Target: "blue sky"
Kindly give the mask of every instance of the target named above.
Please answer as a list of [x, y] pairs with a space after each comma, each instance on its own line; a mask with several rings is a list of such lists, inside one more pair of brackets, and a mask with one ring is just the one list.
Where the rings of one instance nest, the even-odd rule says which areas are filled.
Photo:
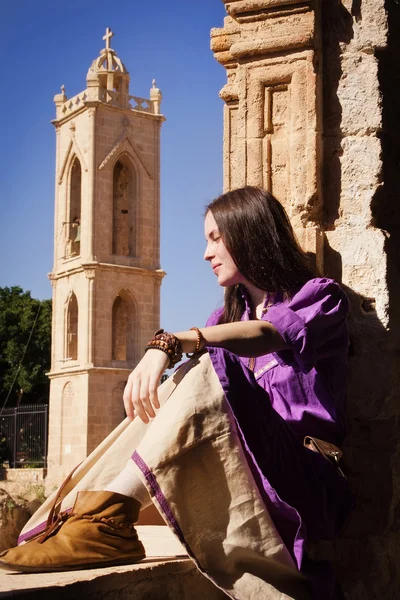
[[53, 98], [63, 84], [69, 97], [85, 89], [87, 69], [104, 44], [102, 37], [107, 26], [115, 33], [111, 44], [131, 73], [130, 94], [147, 97], [154, 77], [163, 94], [162, 111], [168, 120], [162, 126], [161, 184], [161, 266], [167, 273], [161, 288], [161, 325], [172, 332], [203, 324], [210, 312], [222, 302], [223, 294], [204, 259], [203, 207], [222, 191], [222, 124], [223, 104], [217, 94], [226, 81], [224, 69], [215, 60], [209, 48], [209, 30], [223, 25], [225, 10], [221, 0], [202, 0], [196, 3], [191, 0], [154, 0], [150, 3], [117, 0], [113, 3], [96, 0], [70, 0], [66, 3], [57, 3], [52, 0], [15, 0], [1, 5], [3, 77], [0, 110], [2, 140], [0, 147], [0, 193], [2, 232], [0, 239], [0, 286], [19, 285], [40, 299], [51, 297], [51, 287], [46, 275], [52, 270], [54, 193], [55, 133], [50, 121], [56, 116]]

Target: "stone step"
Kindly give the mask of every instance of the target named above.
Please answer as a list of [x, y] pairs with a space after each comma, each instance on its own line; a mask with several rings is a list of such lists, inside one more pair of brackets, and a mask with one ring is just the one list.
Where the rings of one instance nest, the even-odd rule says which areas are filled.
[[137, 526], [138, 534], [146, 549], [147, 559], [134, 565], [58, 573], [20, 574], [13, 572], [0, 571], [0, 598], [20, 597], [24, 600], [134, 600], [222, 600], [227, 597], [198, 571], [193, 563], [188, 557], [184, 549], [167, 526], [144, 526]]

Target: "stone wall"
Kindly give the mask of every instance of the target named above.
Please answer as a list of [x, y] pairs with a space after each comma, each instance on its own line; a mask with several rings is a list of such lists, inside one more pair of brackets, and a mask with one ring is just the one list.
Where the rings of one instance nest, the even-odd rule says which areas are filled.
[[323, 553], [334, 561], [344, 589], [350, 599], [395, 598], [400, 594], [400, 574], [398, 565], [400, 481], [399, 378], [398, 352], [399, 344], [399, 312], [397, 307], [399, 295], [399, 188], [394, 179], [394, 168], [398, 171], [399, 149], [399, 118], [395, 112], [394, 81], [399, 79], [400, 47], [398, 43], [400, 9], [393, 1], [371, 0], [334, 2], [326, 0], [322, 4], [324, 108], [324, 190], [325, 272], [343, 282], [352, 301], [350, 325], [352, 346], [348, 392], [349, 433], [346, 450], [350, 483], [356, 495], [356, 505], [347, 527], [333, 547]]
[[400, 571], [398, 567], [397, 548], [400, 538], [399, 378], [400, 306], [399, 248], [400, 190], [397, 181], [400, 157], [400, 123], [397, 94], [400, 77], [400, 6], [392, 0], [323, 0], [312, 2], [293, 0], [224, 0], [228, 14], [223, 28], [213, 30], [211, 45], [217, 60], [227, 69], [227, 84], [220, 93], [225, 102], [224, 157], [225, 190], [246, 184], [261, 185], [273, 192], [286, 207], [303, 247], [314, 255], [321, 271], [342, 283], [350, 299], [351, 354], [348, 393], [349, 433], [345, 448], [351, 486], [356, 496], [356, 507], [339, 540], [313, 549], [315, 556], [332, 560], [347, 598], [354, 600], [398, 597], [400, 593]]
[[44, 469], [18, 468], [20, 469], [0, 469], [0, 552], [16, 545], [19, 533], [32, 515], [37, 510], [44, 500], [45, 496], [45, 487], [44, 480], [46, 472]]
[[1, 489], [11, 496], [17, 498], [22, 498], [27, 501], [39, 500], [43, 501], [44, 497], [44, 484], [46, 473], [45, 469], [24, 468], [16, 469], [8, 469], [0, 469], [0, 489]]

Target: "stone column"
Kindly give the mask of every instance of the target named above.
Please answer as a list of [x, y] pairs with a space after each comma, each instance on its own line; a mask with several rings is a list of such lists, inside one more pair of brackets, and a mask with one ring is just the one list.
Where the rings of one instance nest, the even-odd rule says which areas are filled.
[[321, 148], [320, 121], [321, 94], [320, 88], [319, 2], [302, 2], [294, 0], [226, 1], [228, 16], [222, 29], [212, 29], [211, 47], [217, 60], [226, 68], [228, 81], [220, 94], [225, 103], [224, 124], [224, 186], [226, 190], [245, 185], [262, 186], [272, 192], [284, 205], [305, 248], [317, 255], [317, 261], [321, 260], [319, 225], [322, 202], [319, 153]]
[[399, 174], [400, 122], [397, 93], [400, 77], [400, 10], [396, 2], [381, 0], [321, 0], [317, 1], [281, 0], [223, 0], [228, 13], [223, 28], [211, 30], [211, 46], [217, 60], [227, 69], [227, 83], [220, 93], [224, 102], [224, 186], [226, 190], [247, 184], [260, 185], [270, 190], [285, 206], [303, 247], [316, 255], [317, 265], [323, 273], [338, 280], [346, 290], [351, 303], [350, 326], [351, 340], [348, 397], [349, 433], [345, 449], [350, 484], [356, 495], [356, 507], [340, 539], [314, 549], [316, 556], [333, 562], [346, 596], [352, 600], [399, 597], [400, 571], [397, 555], [400, 538], [400, 458], [399, 397], [400, 315], [399, 305], [400, 279], [400, 197]]

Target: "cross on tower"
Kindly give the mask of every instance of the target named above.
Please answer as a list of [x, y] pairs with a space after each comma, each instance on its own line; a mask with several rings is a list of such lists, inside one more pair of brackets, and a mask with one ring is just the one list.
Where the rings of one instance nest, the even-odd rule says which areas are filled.
[[110, 48], [110, 41], [114, 34], [113, 33], [109, 28], [106, 29], [106, 32], [105, 37], [104, 35], [102, 39], [105, 40], [106, 44], [106, 49], [109, 50]]

